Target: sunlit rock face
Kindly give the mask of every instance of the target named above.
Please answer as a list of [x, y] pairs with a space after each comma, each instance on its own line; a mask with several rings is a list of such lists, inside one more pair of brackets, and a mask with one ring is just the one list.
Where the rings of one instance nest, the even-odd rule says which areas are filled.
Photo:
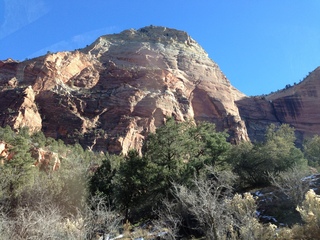
[[9, 89], [5, 91], [1, 91], [0, 94], [1, 103], [0, 106], [0, 119], [2, 126], [8, 125], [17, 130], [24, 127], [28, 127], [30, 132], [31, 133], [36, 132], [41, 130], [42, 126], [42, 120], [37, 105], [35, 101], [35, 93], [30, 86], [24, 89]]
[[10, 59], [0, 62], [0, 120], [1, 126], [9, 125], [16, 129], [27, 126], [31, 132], [42, 130], [46, 136], [61, 139], [68, 143], [78, 142], [95, 150], [126, 153], [131, 147], [140, 150], [145, 137], [163, 123], [166, 117], [173, 117], [178, 121], [192, 120], [196, 122], [207, 121], [215, 123], [218, 131], [226, 130], [230, 136], [230, 141], [234, 143], [251, 140], [263, 140], [266, 129], [271, 123], [278, 124], [287, 123], [296, 128], [300, 143], [304, 137], [320, 133], [320, 109], [318, 105], [320, 93], [320, 69], [318, 68], [300, 83], [281, 91], [262, 97], [247, 97], [232, 86], [216, 64], [210, 59], [205, 51], [185, 32], [167, 28], [150, 26], [137, 30], [127, 30], [122, 33], [102, 36], [86, 48], [71, 52], [48, 53], [44, 56], [20, 62]]
[[[125, 153], [132, 148], [141, 149], [144, 138], [164, 122], [165, 118], [172, 116], [178, 121], [192, 120], [197, 121], [207, 121], [215, 123], [219, 131], [226, 130], [230, 135], [230, 141], [236, 143], [243, 140], [248, 141], [246, 125], [239, 113], [238, 102], [245, 98], [244, 94], [235, 89], [220, 70], [217, 64], [212, 61], [204, 50], [185, 32], [167, 28], [150, 26], [137, 30], [126, 30], [119, 34], [107, 35], [101, 37], [92, 44], [81, 50], [70, 52], [50, 53], [44, 56], [18, 63], [12, 60], [0, 61], [0, 69], [1, 107], [2, 113], [0, 117], [1, 125], [9, 124], [15, 127], [27, 126], [31, 129], [35, 130], [40, 128], [46, 135], [57, 139], [61, 139], [68, 143], [79, 142], [84, 146], [89, 146], [96, 150]], [[29, 97], [35, 105], [27, 106], [28, 93], [22, 93], [26, 90], [33, 93], [33, 97]], [[29, 118], [33, 111], [35, 118]], [[19, 108], [22, 114], [16, 114]]]

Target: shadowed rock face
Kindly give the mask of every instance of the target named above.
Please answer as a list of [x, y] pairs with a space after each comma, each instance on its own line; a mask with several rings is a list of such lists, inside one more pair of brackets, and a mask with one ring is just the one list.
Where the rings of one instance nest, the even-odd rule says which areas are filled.
[[268, 96], [268, 99], [273, 102], [275, 106], [276, 112], [281, 122], [288, 123], [294, 127], [306, 137], [311, 136], [315, 134], [320, 134], [320, 109], [319, 105], [320, 89], [320, 69], [319, 67], [309, 74], [309, 75], [304, 81], [290, 88], [278, 93]]
[[250, 139], [258, 140], [262, 140], [262, 138], [267, 126], [271, 124], [282, 124], [284, 123], [289, 124], [296, 129], [298, 139], [298, 143], [302, 143], [303, 139], [313, 136], [315, 134], [320, 134], [320, 109], [319, 105], [320, 89], [320, 69], [319, 67], [312, 72], [300, 83], [288, 88], [269, 95], [265, 97], [258, 97], [244, 98], [236, 101], [237, 106], [238, 106], [241, 118], [245, 121]]
[[216, 64], [210, 59], [205, 51], [185, 32], [167, 28], [150, 26], [137, 30], [127, 30], [117, 34], [102, 36], [89, 46], [79, 51], [55, 53], [18, 63], [12, 60], [0, 61], [0, 124], [3, 126], [8, 124], [14, 128], [28, 126], [31, 131], [42, 130], [46, 136], [61, 139], [68, 143], [78, 142], [95, 150], [107, 150], [115, 153], [126, 152], [131, 148], [141, 149], [144, 137], [163, 123], [166, 117], [172, 116], [178, 121], [192, 120], [196, 121], [207, 121], [215, 123], [219, 131], [228, 130], [231, 142], [248, 141], [249, 137], [253, 140], [262, 140], [267, 126], [271, 124], [289, 123], [297, 129], [301, 137], [320, 132], [319, 119], [320, 110], [317, 106], [320, 74], [318, 69], [299, 85], [263, 98], [259, 97], [247, 97], [232, 86]]

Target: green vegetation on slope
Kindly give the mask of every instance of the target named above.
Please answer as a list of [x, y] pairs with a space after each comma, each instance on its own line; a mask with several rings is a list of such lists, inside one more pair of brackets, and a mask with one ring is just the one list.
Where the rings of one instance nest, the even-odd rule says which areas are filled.
[[[108, 234], [115, 235], [121, 232], [128, 237], [139, 233], [130, 231], [132, 224], [151, 222], [152, 229], [141, 229], [140, 236], [165, 231], [164, 239], [188, 239], [191, 235], [208, 239], [288, 239], [297, 235], [301, 239], [314, 239], [312, 234], [306, 231], [319, 228], [317, 196], [309, 192], [303, 203], [303, 197], [307, 190], [300, 182], [302, 176], [297, 173], [307, 168], [307, 159], [310, 165], [317, 167], [318, 141], [317, 136], [305, 144], [303, 152], [294, 145], [295, 138], [293, 129], [286, 125], [278, 127], [271, 125], [267, 132], [265, 141], [260, 143], [242, 143], [234, 147], [226, 141], [227, 134], [215, 132], [215, 125], [208, 123], [200, 123], [196, 125], [191, 122], [178, 123], [171, 119], [167, 119], [164, 125], [158, 129], [145, 140], [141, 155], [135, 150], [130, 150], [126, 156], [112, 155], [85, 150], [78, 144], [71, 146], [38, 133], [29, 137], [27, 129], [21, 129], [17, 134], [8, 127], [0, 129], [0, 140], [10, 145], [10, 151], [15, 154], [10, 161], [3, 159], [4, 163], [0, 165], [0, 235], [5, 239], [95, 239], [99, 236]], [[295, 225], [290, 228], [261, 223], [256, 213], [260, 203], [249, 193], [239, 194], [245, 189], [258, 186], [273, 186], [283, 193], [291, 211], [301, 215], [304, 225]], [[58, 171], [40, 171], [32, 165], [35, 160], [30, 156], [30, 149], [34, 147], [57, 153], [62, 163]], [[310, 211], [315, 217], [309, 217]], [[279, 207], [280, 212], [285, 209]]]

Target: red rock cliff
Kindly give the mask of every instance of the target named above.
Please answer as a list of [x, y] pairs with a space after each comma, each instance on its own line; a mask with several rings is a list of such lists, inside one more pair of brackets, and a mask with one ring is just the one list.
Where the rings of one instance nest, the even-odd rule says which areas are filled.
[[296, 129], [298, 140], [301, 144], [304, 138], [308, 138], [316, 134], [320, 135], [320, 109], [319, 105], [320, 93], [320, 66], [312, 72], [301, 82], [293, 86], [289, 86], [285, 89], [271, 94], [264, 97], [258, 97], [244, 98], [236, 101], [241, 117], [245, 121], [250, 139], [261, 140], [267, 126], [272, 123], [277, 124], [289, 124]]
[[320, 134], [320, 109], [317, 105], [320, 91], [320, 67], [311, 73], [303, 82], [273, 94], [263, 97], [247, 97], [233, 87], [216, 64], [210, 59], [205, 51], [185, 32], [162, 27], [147, 27], [137, 30], [127, 30], [119, 34], [102, 36], [91, 45], [79, 51], [54, 53], [19, 63], [11, 59], [0, 61], [0, 126], [9, 125], [17, 129], [26, 125], [33, 131], [41, 130], [48, 136], [71, 143], [78, 141], [83, 145], [92, 147], [97, 150], [108, 150], [112, 152], [126, 152], [131, 148], [140, 149], [145, 136], [161, 125], [167, 116], [172, 116], [178, 121], [189, 119], [197, 121], [207, 121], [215, 123], [219, 131], [227, 130], [231, 136], [230, 140], [234, 142], [245, 140], [262, 140], [266, 129], [271, 123], [279, 124], [287, 123], [296, 128], [300, 140], [314, 134]]
[[97, 150], [108, 150], [112, 152], [125, 152], [131, 148], [140, 148], [145, 136], [159, 126], [167, 116], [172, 116], [178, 121], [190, 120], [215, 122], [218, 131], [227, 130], [233, 142], [248, 140], [246, 126], [235, 103], [245, 96], [233, 87], [216, 64], [210, 59], [205, 51], [189, 36], [184, 32], [162, 27], [146, 27], [138, 30], [128, 30], [118, 34], [102, 36], [91, 45], [79, 51], [50, 54], [20, 63], [10, 60], [0, 62], [1, 125], [9, 124], [14, 127], [28, 126], [34, 131], [41, 129], [47, 136], [62, 139], [68, 143], [78, 141]]

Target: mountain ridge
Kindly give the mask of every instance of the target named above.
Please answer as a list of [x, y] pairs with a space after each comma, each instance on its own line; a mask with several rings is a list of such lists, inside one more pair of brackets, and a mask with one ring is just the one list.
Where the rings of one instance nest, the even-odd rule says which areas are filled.
[[[249, 97], [234, 88], [215, 62], [210, 59], [204, 49], [185, 32], [169, 28], [149, 26], [137, 30], [131, 29], [115, 34], [101, 36], [93, 43], [82, 49], [70, 52], [49, 53], [43, 56], [18, 63], [12, 60], [0, 61], [0, 98], [2, 102], [0, 118], [2, 126], [8, 124], [14, 128], [27, 126], [33, 129], [33, 119], [22, 106], [13, 104], [19, 97], [26, 98], [25, 89], [30, 89], [37, 116], [37, 130], [39, 126], [46, 136], [61, 139], [68, 143], [77, 142], [94, 149], [125, 153], [131, 148], [140, 149], [144, 138], [164, 122], [166, 117], [173, 117], [178, 121], [207, 121], [215, 123], [218, 131], [227, 131], [230, 135], [230, 142], [237, 143], [241, 141], [259, 140], [270, 123], [280, 124], [287, 123], [295, 127], [302, 138], [310, 135], [310, 131], [314, 133], [320, 133], [320, 123], [313, 123], [313, 128], [307, 128], [302, 124], [308, 119], [300, 117], [308, 113], [302, 109], [313, 101], [309, 97], [307, 101], [308, 91], [303, 89], [305, 82], [286, 90], [286, 95], [276, 93], [265, 97]], [[307, 95], [292, 93], [295, 88], [299, 93], [305, 91]], [[312, 75], [312, 84], [318, 76]], [[316, 121], [317, 112], [312, 119]], [[10, 101], [6, 99], [9, 93]], [[14, 109], [10, 114], [8, 109]], [[318, 87], [315, 93], [317, 98]]]

